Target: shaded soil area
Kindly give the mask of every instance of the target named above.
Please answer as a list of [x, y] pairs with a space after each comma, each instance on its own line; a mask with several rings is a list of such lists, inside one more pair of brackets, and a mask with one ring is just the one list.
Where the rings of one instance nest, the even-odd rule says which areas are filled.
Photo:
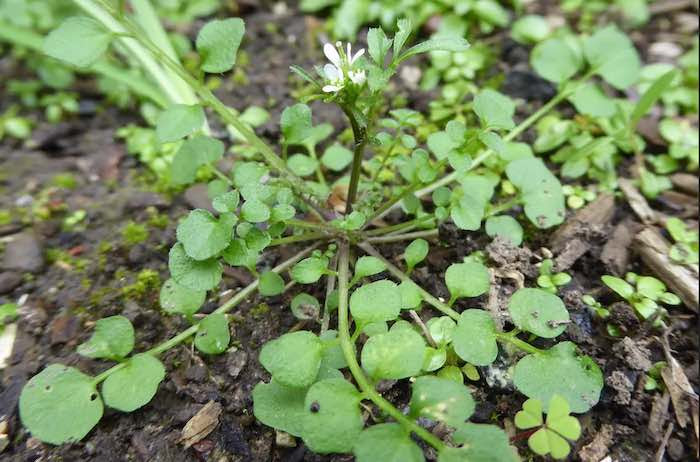
[[[104, 418], [82, 442], [55, 448], [30, 437], [18, 421], [17, 402], [23, 383], [47, 365], [56, 362], [74, 366], [87, 373], [99, 374], [107, 364], [78, 356], [74, 347], [88, 338], [96, 319], [121, 313], [132, 321], [137, 332], [136, 351], [146, 350], [188, 327], [184, 320], [161, 314], [158, 302], [159, 285], [168, 278], [167, 251], [174, 242], [177, 219], [207, 199], [204, 187], [173, 193], [152, 191], [150, 174], [128, 154], [115, 135], [116, 127], [140, 120], [136, 114], [104, 108], [89, 89], [82, 95], [82, 115], [58, 125], [40, 125], [27, 146], [6, 140], [0, 143], [0, 210], [11, 210], [11, 222], [0, 225], [0, 303], [22, 300], [18, 334], [11, 358], [0, 383], [0, 420], [8, 424], [9, 443], [0, 458], [13, 462], [36, 461], [350, 461], [352, 456], [320, 456], [310, 453], [299, 440], [293, 448], [253, 417], [251, 391], [258, 382], [270, 379], [256, 358], [262, 344], [292, 329], [302, 328], [288, 308], [299, 288], [274, 298], [251, 297], [232, 312], [230, 351], [220, 356], [203, 356], [185, 343], [161, 356], [169, 372], [152, 402], [130, 415], [106, 409]], [[444, 224], [426, 262], [414, 271], [415, 280], [437, 297], [450, 298], [443, 281], [447, 266], [472, 252], [482, 250], [494, 272], [494, 291], [478, 299], [457, 303], [456, 310], [479, 306], [497, 313], [505, 311], [508, 298], [520, 285], [532, 286], [538, 274], [536, 263], [553, 255], [560, 270], [567, 270], [574, 279], [561, 293], [573, 321], [559, 340], [573, 340], [602, 367], [606, 384], [599, 404], [581, 418], [583, 434], [572, 451], [572, 460], [597, 462], [609, 455], [616, 461], [651, 461], [663, 443], [668, 461], [694, 460], [697, 449], [691, 417], [682, 422], [669, 393], [644, 391], [647, 370], [671, 353], [695, 389], [699, 389], [697, 316], [685, 308], [672, 309], [666, 352], [662, 333], [638, 321], [631, 307], [602, 288], [601, 274], [648, 273], [628, 238], [644, 226], [623, 197], [594, 203], [595, 220], [573, 220], [555, 233], [526, 228], [527, 244], [517, 250], [482, 234], [466, 232]], [[225, 82], [217, 92], [226, 103], [241, 110], [251, 104], [269, 108], [272, 118], [259, 132], [273, 142], [279, 137], [278, 122], [281, 109], [293, 102], [288, 67], [292, 62], [310, 68], [319, 58], [319, 21], [293, 12], [280, 16], [252, 9], [246, 12], [248, 65], [246, 72], [250, 84], [244, 87]], [[517, 353], [505, 350], [495, 365], [481, 370], [481, 381], [468, 383], [478, 404], [473, 422], [499, 423], [514, 436], [513, 417], [525, 400], [508, 381], [498, 380]], [[500, 70], [506, 72], [506, 92], [527, 100], [517, 115], [523, 118], [550, 96], [553, 89], [527, 69], [528, 50], [505, 40]], [[179, 440], [184, 425], [209, 401], [220, 403], [223, 411], [214, 432], [185, 451]], [[210, 312], [252, 280], [247, 272], [228, 268], [219, 293], [211, 295], [202, 312]], [[581, 301], [582, 294], [594, 294], [605, 306], [612, 305], [612, 317], [622, 329], [622, 337], [612, 337]], [[679, 207], [678, 197], [667, 197], [650, 204], [662, 214], [697, 217], [697, 208]], [[344, 126], [340, 112], [320, 104], [313, 104], [315, 122], [331, 122], [339, 130]], [[384, 395], [402, 409], [409, 403], [408, 384], [386, 384]], [[288, 245], [266, 253], [261, 267], [271, 267], [300, 250]], [[401, 265], [402, 245], [381, 245], [382, 254]], [[427, 96], [401, 87], [411, 106], [422, 107]], [[86, 213], [77, 225], [66, 226], [65, 218], [80, 209]], [[19, 77], [22, 71], [2, 57], [2, 69]], [[322, 299], [325, 284], [303, 288]], [[644, 52], [652, 39], [642, 36], [637, 43]], [[669, 33], [654, 20], [648, 30]], [[420, 314], [425, 322], [436, 314], [425, 308]], [[516, 442], [523, 455], [528, 453], [525, 440]], [[76, 184], [64, 180], [67, 172]]]

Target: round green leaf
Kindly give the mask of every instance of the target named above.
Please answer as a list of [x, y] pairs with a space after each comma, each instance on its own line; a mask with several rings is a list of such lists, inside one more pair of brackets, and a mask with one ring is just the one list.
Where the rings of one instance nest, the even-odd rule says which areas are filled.
[[177, 226], [177, 240], [182, 243], [185, 251], [189, 257], [199, 261], [208, 259], [217, 255], [228, 246], [232, 238], [232, 230], [222, 225], [209, 211], [201, 209], [196, 209], [191, 211], [187, 218]]
[[136, 354], [126, 362], [124, 367], [107, 377], [102, 386], [102, 395], [105, 405], [124, 412], [131, 412], [149, 403], [157, 391], [159, 385], [165, 377], [165, 369], [162, 363], [154, 356], [147, 354]]
[[413, 282], [409, 280], [405, 280], [400, 283], [398, 287], [401, 295], [402, 310], [419, 309], [423, 299], [419, 287]]
[[241, 217], [245, 220], [252, 223], [258, 223], [267, 221], [270, 218], [271, 214], [270, 208], [264, 203], [256, 199], [252, 199], [246, 201], [241, 208]]
[[362, 278], [380, 273], [386, 269], [386, 265], [382, 261], [375, 257], [369, 256], [363, 256], [358, 259], [355, 265], [355, 273], [353, 279], [354, 281]]
[[608, 83], [618, 89], [623, 90], [636, 83], [639, 78], [641, 63], [637, 52], [628, 36], [622, 32], [614, 25], [610, 25], [597, 31], [584, 41], [583, 46], [585, 56], [593, 69]]
[[93, 378], [74, 368], [56, 364], [52, 364], [28, 381], [22, 390], [19, 400], [19, 410], [21, 421], [33, 436], [44, 442], [57, 445], [70, 442], [80, 441], [101, 419], [103, 412], [103, 403], [93, 383]]
[[510, 129], [514, 127], [513, 117], [515, 110], [515, 105], [511, 99], [504, 95], [492, 89], [483, 89], [475, 96], [473, 104], [473, 110], [482, 122], [485, 127], [499, 129]]
[[322, 351], [322, 342], [316, 335], [308, 331], [298, 331], [285, 334], [278, 338], [267, 343], [262, 347], [259, 358], [260, 362], [276, 381], [283, 385], [295, 387], [307, 387], [313, 383], [318, 373], [321, 361]]
[[463, 263], [453, 264], [449, 266], [445, 274], [445, 280], [449, 291], [453, 299], [465, 297], [475, 297], [484, 294], [489, 290], [490, 282], [490, 274], [487, 268], [482, 264], [475, 262]]
[[510, 444], [507, 434], [497, 426], [483, 424], [465, 423], [458, 427], [453, 436], [453, 441], [464, 446], [460, 448], [451, 448], [447, 447], [439, 453], [438, 462], [462, 462], [466, 461], [475, 462], [516, 462], [520, 460], [516, 450]]
[[492, 216], [487, 219], [485, 225], [485, 229], [488, 236], [493, 237], [498, 236], [505, 240], [510, 241], [513, 246], [518, 246], [522, 243], [523, 237], [523, 230], [521, 225], [513, 217], [506, 215], [499, 216]]
[[217, 260], [213, 259], [198, 261], [191, 258], [186, 254], [182, 243], [177, 243], [171, 249], [169, 255], [169, 268], [172, 278], [179, 284], [189, 289], [194, 290], [205, 291], [210, 290], [217, 286], [221, 280], [222, 271], [222, 266]]
[[133, 326], [129, 320], [123, 316], [118, 315], [101, 319], [96, 322], [95, 329], [90, 339], [77, 347], [77, 352], [83, 356], [94, 358], [101, 358], [118, 359], [126, 357], [133, 350], [135, 338]]
[[441, 421], [453, 426], [457, 426], [463, 423], [473, 414], [475, 407], [474, 401], [468, 388], [462, 384], [452, 380], [431, 376], [423, 376], [417, 378], [413, 384], [410, 406], [412, 415], [425, 417], [432, 420]]
[[478, 366], [486, 366], [492, 363], [496, 358], [498, 354], [498, 346], [496, 340], [497, 332], [495, 324], [489, 313], [485, 311], [477, 309], [468, 309], [461, 313], [456, 329], [452, 335], [454, 348], [457, 355], [465, 361]]
[[396, 319], [400, 312], [402, 305], [402, 301], [401, 292], [398, 287], [394, 282], [387, 280], [380, 280], [361, 286], [352, 293], [349, 304], [352, 315], [358, 322], [367, 323], [382, 321], [388, 321]]
[[518, 42], [525, 44], [529, 44], [541, 42], [548, 37], [551, 32], [551, 28], [546, 18], [538, 15], [525, 15], [514, 22], [511, 27], [511, 36]]
[[363, 430], [356, 442], [353, 451], [357, 462], [374, 462], [378, 461], [387, 462], [421, 462], [425, 460], [423, 453], [419, 446], [412, 440], [406, 430], [399, 423], [386, 423], [371, 426]]
[[63, 21], [58, 28], [50, 32], [44, 41], [43, 48], [44, 53], [54, 58], [82, 68], [88, 67], [100, 58], [107, 49], [113, 35], [98, 22], [88, 17], [82, 16], [78, 17], [70, 17]]
[[201, 58], [200, 68], [205, 72], [212, 73], [219, 73], [229, 71], [235, 64], [238, 49], [245, 31], [245, 25], [242, 19], [238, 18], [229, 18], [222, 20], [214, 20], [207, 22], [198, 33], [196, 41], [196, 48]]
[[404, 254], [404, 258], [406, 261], [408, 267], [412, 268], [425, 259], [428, 253], [429, 249], [428, 242], [423, 239], [416, 239], [409, 244], [406, 248]]
[[303, 427], [302, 438], [311, 451], [318, 453], [341, 453], [351, 451], [364, 425], [359, 405], [361, 397], [357, 390], [350, 382], [340, 378], [332, 378], [319, 381], [312, 385], [305, 398], [305, 413], [303, 419]]
[[194, 341], [196, 348], [201, 352], [207, 354], [218, 354], [222, 353], [227, 349], [230, 342], [230, 334], [228, 321], [225, 315], [220, 313], [212, 313], [199, 322], [197, 332]]
[[284, 386], [273, 380], [269, 383], [258, 383], [253, 390], [252, 395], [254, 416], [264, 424], [298, 437], [302, 435], [303, 425], [302, 421], [305, 411], [304, 401], [307, 389]]
[[515, 386], [524, 394], [530, 398], [535, 398], [544, 403], [548, 403], [553, 395], [558, 394], [565, 398], [571, 407], [572, 412], [581, 413], [587, 412], [590, 408], [598, 402], [603, 385], [603, 375], [600, 369], [590, 357], [576, 355], [576, 345], [571, 342], [561, 342], [542, 354], [531, 354], [526, 356], [516, 364], [513, 377]]
[[259, 285], [258, 289], [261, 295], [266, 296], [273, 296], [281, 294], [284, 291], [285, 283], [280, 275], [272, 271], [268, 271], [261, 274], [259, 280]]
[[323, 156], [321, 157], [321, 161], [324, 166], [330, 170], [337, 172], [341, 171], [351, 163], [353, 156], [352, 152], [348, 149], [337, 143], [334, 143], [325, 150]]
[[224, 145], [221, 141], [211, 137], [202, 135], [196, 135], [191, 138], [184, 141], [174, 157], [171, 168], [171, 179], [174, 184], [188, 184], [195, 181], [198, 168], [204, 165], [213, 163], [221, 159], [225, 149]]
[[393, 329], [386, 333], [374, 335], [367, 340], [361, 352], [361, 360], [362, 366], [373, 379], [400, 379], [416, 375], [422, 370], [425, 351], [425, 343], [420, 335], [411, 329]]
[[311, 284], [317, 281], [325, 274], [328, 263], [327, 259], [316, 257], [309, 257], [299, 262], [292, 268], [291, 273], [292, 278], [297, 282], [304, 284]]
[[156, 122], [156, 134], [158, 139], [161, 143], [177, 141], [189, 135], [202, 128], [205, 121], [205, 116], [202, 107], [198, 105], [193, 105], [175, 104], [160, 113]]
[[206, 297], [206, 291], [202, 290], [193, 290], [179, 284], [172, 278], [166, 281], [161, 288], [160, 293], [160, 304], [164, 311], [170, 314], [181, 314], [189, 317], [198, 311], [205, 301]]
[[302, 154], [294, 154], [288, 158], [287, 165], [292, 172], [296, 175], [301, 177], [305, 177], [313, 174], [318, 166], [318, 161], [310, 156]]
[[304, 293], [300, 293], [293, 298], [291, 304], [291, 310], [294, 316], [298, 319], [304, 320], [311, 319], [318, 319], [320, 311], [320, 304], [318, 300], [310, 294]]
[[238, 191], [229, 191], [225, 193], [217, 196], [212, 200], [212, 205], [215, 210], [220, 213], [230, 213], [235, 212], [239, 204], [240, 198]]
[[544, 338], [552, 338], [558, 336], [566, 329], [566, 325], [570, 319], [569, 314], [564, 304], [559, 297], [542, 289], [530, 288], [522, 288], [515, 292], [509, 302], [508, 307], [514, 324], [519, 328]]
[[530, 61], [531, 65], [539, 75], [548, 80], [558, 83], [564, 82], [576, 74], [583, 64], [581, 59], [576, 52], [563, 40], [559, 38], [550, 38], [534, 47], [531, 54]]
[[433, 340], [439, 345], [444, 346], [451, 342], [452, 342], [455, 329], [457, 325], [450, 317], [446, 316], [432, 317], [427, 323], [427, 326]]

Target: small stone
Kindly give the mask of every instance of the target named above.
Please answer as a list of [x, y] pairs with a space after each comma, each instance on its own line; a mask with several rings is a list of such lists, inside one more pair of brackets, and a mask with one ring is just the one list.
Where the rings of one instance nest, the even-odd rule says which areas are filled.
[[667, 452], [669, 456], [672, 460], [677, 461], [684, 460], [684, 445], [679, 439], [675, 438], [670, 438], [667, 445]]
[[76, 339], [80, 325], [78, 318], [67, 315], [61, 315], [53, 319], [49, 327], [52, 345], [63, 343], [64, 344]]
[[244, 350], [237, 350], [229, 354], [226, 365], [228, 374], [233, 378], [237, 378], [247, 363], [248, 355]]
[[296, 447], [296, 441], [294, 437], [288, 433], [281, 431], [277, 430], [275, 436], [275, 442], [276, 446], [289, 448]]
[[660, 60], [666, 62], [670, 62], [675, 59], [681, 55], [683, 51], [681, 47], [674, 43], [670, 42], [656, 42], [651, 44], [648, 51], [650, 56], [652, 56], [656, 59], [653, 60]]
[[29, 232], [14, 235], [7, 244], [5, 248], [4, 257], [2, 266], [4, 269], [35, 273], [40, 271], [44, 266], [43, 250], [41, 244], [33, 233]]
[[0, 294], [6, 294], [10, 292], [20, 285], [22, 281], [22, 277], [20, 273], [12, 272], [2, 272], [0, 275]]

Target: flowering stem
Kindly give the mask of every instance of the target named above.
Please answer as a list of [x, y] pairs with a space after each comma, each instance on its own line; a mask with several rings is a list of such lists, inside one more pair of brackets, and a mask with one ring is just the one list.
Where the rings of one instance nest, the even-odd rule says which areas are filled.
[[367, 140], [366, 128], [360, 125], [357, 120], [351, 109], [343, 105], [342, 108], [349, 120], [353, 131], [355, 145], [349, 187], [346, 202], [346, 214], [352, 213], [352, 207], [357, 195], [359, 180], [364, 151]]

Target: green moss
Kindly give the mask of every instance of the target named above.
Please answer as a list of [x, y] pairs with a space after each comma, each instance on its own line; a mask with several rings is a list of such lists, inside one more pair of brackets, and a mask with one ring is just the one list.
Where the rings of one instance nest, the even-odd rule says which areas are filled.
[[9, 225], [12, 221], [12, 216], [9, 210], [0, 210], [0, 226]]
[[89, 259], [75, 257], [71, 255], [63, 249], [59, 248], [50, 248], [46, 250], [45, 255], [47, 261], [52, 264], [58, 263], [70, 270], [78, 272], [82, 272], [86, 270], [89, 263]]
[[169, 219], [168, 215], [159, 213], [154, 209], [150, 210], [149, 208], [149, 213], [152, 213], [148, 220], [148, 225], [154, 228], [163, 229], [167, 228], [170, 219]]
[[149, 236], [149, 232], [146, 226], [142, 224], [138, 224], [132, 221], [130, 221], [122, 228], [121, 232], [123, 241], [127, 246], [131, 246], [139, 244], [145, 242]]
[[51, 183], [54, 186], [58, 187], [72, 190], [76, 188], [78, 183], [74, 175], [70, 173], [59, 173], [52, 178]]
[[250, 311], [250, 315], [256, 320], [261, 318], [270, 311], [270, 309], [268, 305], [264, 303], [262, 303], [257, 306], [251, 309]]
[[138, 299], [142, 298], [150, 292], [159, 289], [161, 284], [160, 276], [156, 271], [149, 269], [144, 269], [137, 274], [135, 282], [122, 288], [121, 291], [122, 295], [127, 298]]

